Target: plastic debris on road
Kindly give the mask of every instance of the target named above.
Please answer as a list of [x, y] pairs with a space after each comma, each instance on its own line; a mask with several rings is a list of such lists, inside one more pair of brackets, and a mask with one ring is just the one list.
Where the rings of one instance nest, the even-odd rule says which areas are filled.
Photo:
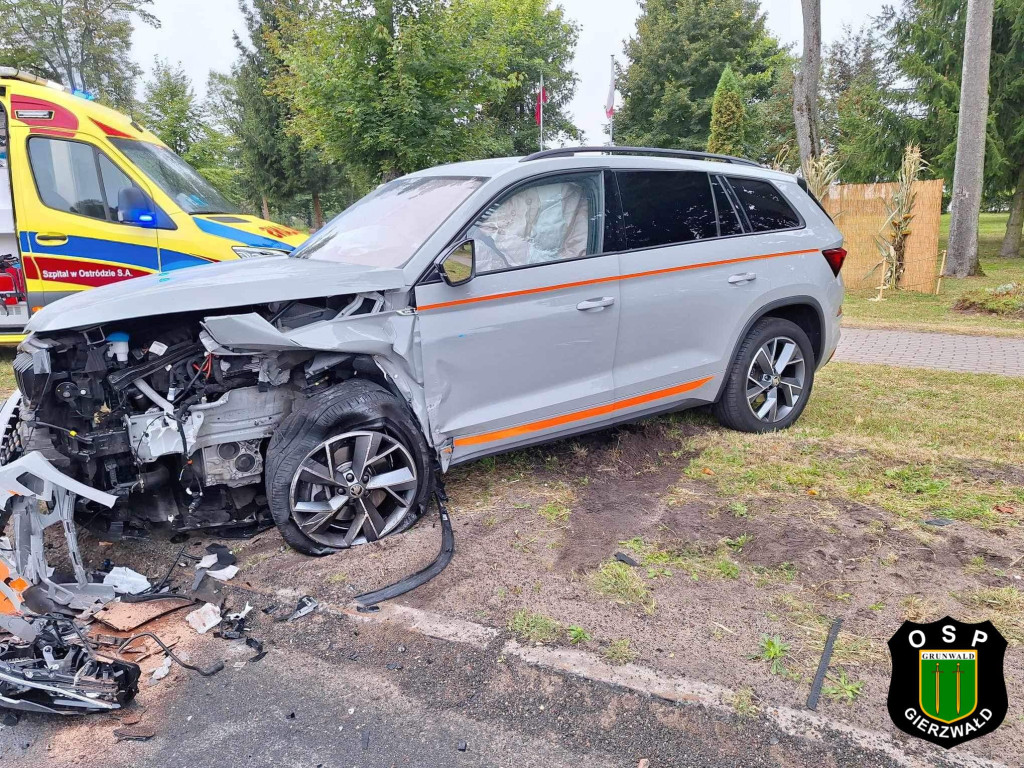
[[169, 657], [165, 657], [164, 662], [153, 671], [152, 676], [152, 680], [155, 682], [167, 677], [171, 669], [172, 659]]
[[217, 570], [207, 570], [207, 575], [217, 580], [222, 582], [230, 580], [238, 573], [239, 569], [236, 565], [231, 565]]
[[199, 634], [204, 634], [209, 630], [221, 622], [221, 615], [220, 610], [217, 606], [210, 603], [205, 603], [204, 605], [188, 614], [186, 618], [187, 623]]
[[139, 594], [149, 589], [152, 585], [146, 577], [130, 568], [117, 566], [104, 576], [103, 585], [113, 586], [118, 593]]

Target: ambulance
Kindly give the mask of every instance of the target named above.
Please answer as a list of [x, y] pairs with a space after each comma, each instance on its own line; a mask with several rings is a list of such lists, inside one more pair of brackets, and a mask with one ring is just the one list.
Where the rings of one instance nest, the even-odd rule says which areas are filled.
[[52, 82], [18, 70], [0, 67], [0, 345], [17, 344], [30, 316], [44, 306], [72, 293], [145, 275], [215, 262], [288, 253], [305, 240], [305, 234], [241, 212], [190, 166], [137, 121]]

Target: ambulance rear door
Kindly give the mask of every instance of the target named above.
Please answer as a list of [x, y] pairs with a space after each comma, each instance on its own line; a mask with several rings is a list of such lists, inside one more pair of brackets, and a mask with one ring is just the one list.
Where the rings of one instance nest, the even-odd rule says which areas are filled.
[[6, 87], [0, 85], [0, 345], [17, 343], [21, 337], [20, 332], [28, 318], [28, 306], [16, 228], [8, 145], [8, 115], [9, 99]]

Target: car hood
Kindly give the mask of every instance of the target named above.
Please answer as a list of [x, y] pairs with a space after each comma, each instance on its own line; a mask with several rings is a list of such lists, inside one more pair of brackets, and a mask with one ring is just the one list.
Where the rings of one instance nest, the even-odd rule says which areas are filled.
[[371, 267], [281, 256], [226, 262], [158, 273], [82, 292], [62, 299], [36, 313], [25, 328], [33, 332], [45, 332], [87, 327], [135, 318], [185, 312], [230, 308], [257, 304], [360, 292], [393, 290], [404, 286], [404, 275], [400, 269]]

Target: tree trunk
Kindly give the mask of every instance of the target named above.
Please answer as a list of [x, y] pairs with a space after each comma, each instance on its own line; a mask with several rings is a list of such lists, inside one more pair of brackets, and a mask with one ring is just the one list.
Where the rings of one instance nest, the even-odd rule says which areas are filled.
[[1000, 252], [1002, 257], [1015, 257], [1019, 255], [1019, 251], [1024, 223], [1024, 164], [1022, 164], [1018, 177], [1014, 194], [1011, 205], [1010, 214]]
[[952, 189], [950, 231], [944, 276], [963, 277], [982, 274], [978, 258], [978, 228], [984, 171], [984, 159], [988, 105], [988, 89], [994, 0], [968, 0], [964, 53], [961, 82], [956, 156]]
[[821, 64], [821, 19], [820, 0], [801, 0], [803, 21], [803, 46], [802, 59], [794, 78], [794, 99], [793, 108], [801, 165], [805, 165], [808, 159], [819, 156], [821, 152], [818, 95]]
[[314, 192], [312, 195], [313, 213], [313, 230], [316, 231], [322, 227], [324, 222], [321, 201], [319, 192]]
[[266, 195], [261, 196], [262, 212], [262, 216], [265, 221], [270, 219], [269, 205]]

